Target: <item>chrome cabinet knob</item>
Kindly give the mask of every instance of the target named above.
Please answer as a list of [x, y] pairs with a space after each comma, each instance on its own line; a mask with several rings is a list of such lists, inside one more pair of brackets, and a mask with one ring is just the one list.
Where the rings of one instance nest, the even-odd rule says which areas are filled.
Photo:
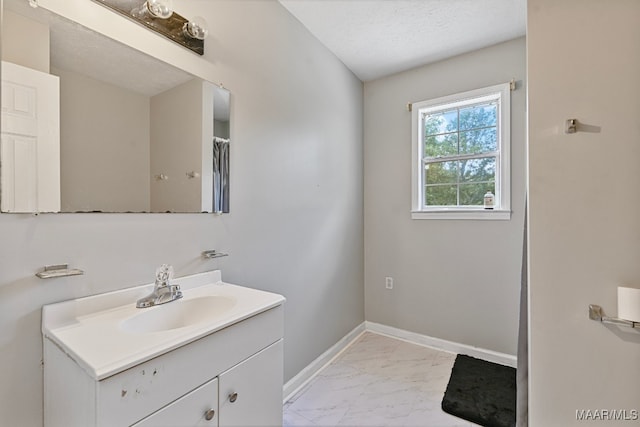
[[229, 400], [232, 404], [233, 403], [237, 400], [238, 394], [235, 392], [229, 395]]
[[205, 412], [205, 419], [208, 421], [212, 420], [215, 414], [215, 410], [213, 409], [209, 409], [209, 410]]

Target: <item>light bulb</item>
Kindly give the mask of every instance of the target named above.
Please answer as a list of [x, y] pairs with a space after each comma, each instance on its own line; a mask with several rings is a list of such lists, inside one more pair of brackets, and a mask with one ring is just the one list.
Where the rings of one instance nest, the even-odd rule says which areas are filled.
[[186, 36], [196, 39], [203, 40], [207, 37], [208, 33], [208, 26], [204, 18], [198, 16], [194, 18], [183, 26], [183, 31]]
[[147, 0], [146, 5], [149, 12], [153, 17], [164, 19], [168, 19], [173, 13], [173, 0]]
[[139, 19], [146, 20], [149, 18], [154, 18], [167, 19], [171, 17], [173, 13], [173, 0], [147, 0], [138, 8], [134, 8], [131, 12], [132, 16]]

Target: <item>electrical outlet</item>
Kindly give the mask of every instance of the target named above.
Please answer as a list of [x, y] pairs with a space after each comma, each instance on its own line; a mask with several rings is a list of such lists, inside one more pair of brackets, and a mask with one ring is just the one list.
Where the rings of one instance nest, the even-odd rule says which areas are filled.
[[386, 277], [385, 280], [385, 285], [386, 289], [393, 289], [393, 278], [391, 277]]

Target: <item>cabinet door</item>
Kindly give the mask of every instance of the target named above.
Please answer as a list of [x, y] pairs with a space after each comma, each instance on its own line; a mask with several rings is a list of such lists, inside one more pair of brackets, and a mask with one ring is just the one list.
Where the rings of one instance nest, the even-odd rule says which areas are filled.
[[218, 379], [215, 378], [170, 404], [135, 424], [131, 427], [211, 427], [218, 426]]
[[270, 346], [220, 375], [219, 380], [220, 399], [219, 403], [220, 413], [219, 426], [223, 427], [240, 426], [244, 427], [265, 426], [282, 426], [283, 382], [283, 344], [280, 340]]

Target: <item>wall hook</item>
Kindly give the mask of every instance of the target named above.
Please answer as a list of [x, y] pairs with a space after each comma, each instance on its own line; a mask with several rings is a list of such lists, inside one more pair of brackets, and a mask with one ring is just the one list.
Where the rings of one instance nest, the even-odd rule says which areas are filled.
[[565, 133], [568, 134], [572, 134], [577, 132], [578, 120], [576, 119], [567, 119], [565, 123]]

